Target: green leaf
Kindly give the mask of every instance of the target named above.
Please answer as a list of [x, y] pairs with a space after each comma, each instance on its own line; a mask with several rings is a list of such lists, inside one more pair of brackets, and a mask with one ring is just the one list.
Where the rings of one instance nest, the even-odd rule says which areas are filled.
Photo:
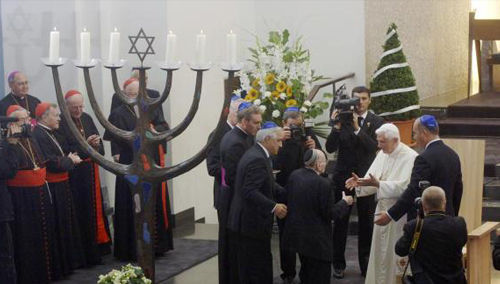
[[289, 35], [290, 35], [288, 30], [286, 29], [285, 29], [282, 34], [282, 45], [286, 45], [287, 41], [288, 43]]
[[331, 93], [324, 93], [323, 96], [323, 98], [333, 98], [333, 94]]
[[279, 32], [275, 31], [271, 31], [270, 33], [269, 31], [269, 42], [273, 43], [278, 45], [281, 41], [280, 35]]

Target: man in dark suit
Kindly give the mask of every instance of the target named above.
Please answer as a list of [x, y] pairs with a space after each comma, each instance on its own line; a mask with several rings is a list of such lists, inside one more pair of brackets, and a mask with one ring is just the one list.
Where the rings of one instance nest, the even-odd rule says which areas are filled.
[[[312, 129], [308, 127], [304, 127], [304, 118], [298, 107], [288, 107], [283, 114], [283, 128], [285, 131], [285, 138], [283, 142], [283, 146], [279, 151], [273, 162], [274, 169], [279, 171], [276, 175], [276, 182], [283, 187], [287, 184], [288, 179], [291, 173], [295, 170], [304, 167], [304, 152], [308, 149], [321, 148], [320, 144]], [[296, 253], [288, 251], [282, 244], [283, 231], [286, 218], [277, 220], [279, 230], [280, 250], [280, 265], [283, 272], [280, 277], [286, 281], [292, 282], [296, 274]]]
[[414, 137], [418, 146], [425, 149], [421, 154], [416, 157], [412, 171], [410, 183], [395, 205], [394, 205], [386, 212], [381, 212], [380, 216], [374, 221], [378, 225], [386, 225], [392, 220], [399, 220], [404, 214], [408, 213], [408, 220], [416, 218], [416, 212], [413, 206], [415, 198], [420, 197], [422, 192], [419, 186], [420, 181], [429, 181], [431, 185], [440, 187], [446, 192], [446, 214], [453, 216], [457, 216], [459, 211], [463, 188], [460, 160], [456, 152], [446, 145], [439, 138], [439, 127], [435, 118], [430, 115], [424, 115], [414, 121], [413, 129]]
[[281, 146], [284, 135], [284, 131], [273, 122], [266, 122], [256, 135], [256, 144], [245, 153], [238, 164], [234, 197], [231, 203], [227, 228], [237, 235], [239, 240], [237, 261], [240, 283], [257, 284], [273, 283], [271, 244], [272, 226], [275, 214], [279, 218], [284, 218], [288, 212], [285, 204], [276, 202], [282, 192], [282, 188], [274, 180], [272, 172], [272, 164], [271, 155], [276, 155]]
[[[223, 256], [226, 251], [226, 229], [225, 225], [220, 225], [226, 223], [225, 220], [221, 220], [221, 212], [219, 209], [219, 194], [221, 183], [221, 171], [220, 148], [220, 143], [217, 143], [208, 150], [206, 161], [207, 169], [209, 175], [214, 177], [213, 191], [214, 199], [214, 207], [218, 213], [219, 228], [218, 241], [219, 280], [219, 283], [227, 283], [227, 278], [221, 276], [226, 275], [226, 270], [224, 264], [226, 260]], [[228, 115], [227, 122], [224, 126], [224, 134], [232, 130], [237, 123], [237, 112], [239, 106], [243, 100], [236, 95], [232, 97]], [[214, 132], [212, 132], [208, 139], [210, 140]]]
[[302, 284], [313, 284], [330, 283], [332, 254], [332, 230], [331, 221], [347, 213], [354, 197], [343, 194], [343, 199], [335, 204], [329, 179], [319, 176], [324, 172], [326, 165], [326, 156], [321, 150], [315, 149], [305, 151], [304, 158], [305, 168], [300, 168], [294, 171], [289, 178], [286, 190], [288, 213], [286, 219], [282, 241], [283, 246], [289, 251], [299, 254], [301, 265], [299, 276]]
[[[29, 82], [27, 76], [21, 72], [17, 71], [14, 71], [9, 74], [7, 79], [8, 81], [9, 87], [11, 90], [9, 94], [5, 95], [0, 101], [0, 115], [6, 115], [6, 112], [9, 106], [14, 105], [18, 105], [22, 107], [27, 110], [32, 119], [31, 123], [34, 125], [35, 123], [35, 108], [41, 101], [37, 98], [28, 94], [29, 90]], [[7, 124], [3, 124], [4, 127]]]
[[[422, 204], [425, 216], [420, 235], [415, 252], [410, 257], [410, 264], [415, 283], [451, 283], [455, 284], [466, 283], [462, 261], [462, 249], [467, 241], [467, 230], [465, 220], [461, 217], [453, 217], [445, 212], [447, 198], [444, 191], [440, 187], [432, 186], [424, 190], [422, 196]], [[395, 249], [396, 253], [400, 256], [404, 256], [408, 255], [418, 220], [413, 220], [405, 225], [403, 235], [396, 244]]]
[[[374, 159], [378, 148], [375, 131], [385, 122], [382, 118], [368, 111], [371, 102], [370, 91], [367, 87], [357, 87], [352, 90], [353, 97], [358, 97], [360, 101], [353, 113], [353, 121], [343, 121], [335, 123], [325, 145], [328, 152], [338, 151], [337, 161], [333, 175], [333, 183], [337, 201], [341, 199], [343, 191], [350, 196], [356, 193], [345, 188], [345, 182], [353, 173], [364, 176]], [[359, 264], [362, 275], [366, 275], [373, 229], [373, 216], [375, 209], [375, 194], [357, 198], [358, 226], [358, 254]], [[346, 266], [345, 251], [350, 212], [342, 218], [338, 219], [335, 223], [333, 237], [333, 275], [337, 278], [343, 278]], [[331, 117], [335, 122], [339, 115], [339, 110], [333, 110]]]
[[219, 226], [222, 234], [219, 235], [219, 242], [221, 242], [219, 252], [220, 272], [219, 279], [220, 283], [239, 283], [237, 261], [238, 239], [236, 235], [226, 229], [229, 211], [235, 188], [236, 173], [238, 163], [243, 155], [254, 143], [254, 137], [260, 128], [262, 118], [260, 109], [248, 102], [241, 102], [238, 108], [237, 119], [238, 122], [235, 127], [224, 135], [220, 144], [221, 178], [221, 185], [219, 193], [218, 204]]

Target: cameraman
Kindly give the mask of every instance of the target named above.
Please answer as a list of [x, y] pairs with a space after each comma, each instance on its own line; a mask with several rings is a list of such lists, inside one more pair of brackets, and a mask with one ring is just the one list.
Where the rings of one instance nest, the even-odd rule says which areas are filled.
[[[446, 198], [444, 190], [436, 186], [431, 186], [424, 190], [422, 196], [422, 205], [425, 216], [421, 229], [420, 237], [417, 241], [416, 249], [410, 256], [410, 265], [415, 283], [451, 283], [455, 284], [466, 283], [462, 261], [462, 249], [467, 241], [467, 230], [465, 220], [461, 217], [454, 217], [450, 216], [445, 213], [446, 203]], [[417, 220], [414, 219], [404, 226], [404, 234], [397, 242], [395, 248], [396, 253], [400, 256], [405, 256], [409, 254], [410, 247], [413, 241]]]
[[0, 279], [8, 284], [12, 283], [16, 283], [16, 273], [14, 259], [14, 252], [12, 234], [10, 224], [14, 219], [14, 213], [10, 195], [7, 189], [6, 180], [15, 177], [17, 170], [17, 160], [11, 145], [17, 143], [17, 139], [12, 136], [21, 132], [21, 127], [14, 123], [10, 123], [8, 128], [6, 138], [1, 136], [0, 141]]
[[[280, 171], [276, 176], [276, 182], [283, 187], [285, 187], [292, 172], [300, 168], [304, 168], [304, 152], [309, 149], [321, 149], [320, 144], [315, 134], [313, 133], [312, 128], [304, 127], [304, 118], [298, 107], [288, 107], [283, 114], [283, 128], [285, 131], [285, 139], [273, 163], [273, 168]], [[294, 278], [296, 274], [296, 254], [285, 249], [281, 242], [283, 234], [284, 225], [286, 221], [286, 217], [282, 219], [277, 219], [279, 231], [280, 247], [280, 266], [283, 272], [280, 276], [284, 280], [291, 282]]]
[[[343, 191], [350, 196], [356, 193], [345, 188], [345, 182], [354, 173], [363, 177], [376, 156], [377, 144], [375, 131], [385, 122], [382, 118], [368, 111], [371, 101], [370, 90], [362, 85], [352, 90], [352, 96], [360, 100], [353, 110], [347, 109], [334, 109], [331, 116], [334, 124], [325, 144], [327, 151], [331, 153], [338, 150], [337, 160], [333, 174], [333, 181], [336, 201], [341, 200]], [[373, 228], [373, 220], [375, 208], [375, 201], [374, 194], [357, 198], [358, 226], [358, 256], [361, 273], [365, 277], [367, 269]], [[346, 267], [345, 250], [351, 205], [348, 213], [342, 218], [335, 222], [333, 237], [333, 246], [334, 250], [333, 261], [333, 276], [340, 279], [344, 277], [344, 271]]]

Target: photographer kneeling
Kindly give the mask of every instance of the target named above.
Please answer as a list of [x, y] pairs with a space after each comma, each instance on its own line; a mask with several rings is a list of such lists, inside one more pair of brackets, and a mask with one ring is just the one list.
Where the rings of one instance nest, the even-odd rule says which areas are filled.
[[[409, 255], [410, 264], [414, 280], [414, 283], [466, 283], [462, 261], [462, 249], [467, 241], [467, 230], [465, 221], [461, 216], [453, 217], [445, 214], [446, 202], [445, 191], [439, 187], [431, 186], [424, 190], [422, 196], [422, 205], [425, 217], [420, 225], [420, 235], [415, 233], [419, 220], [413, 220], [406, 224], [404, 228], [404, 234], [397, 242], [395, 248], [396, 254], [403, 256]], [[411, 247], [412, 243], [416, 243], [416, 247]]]

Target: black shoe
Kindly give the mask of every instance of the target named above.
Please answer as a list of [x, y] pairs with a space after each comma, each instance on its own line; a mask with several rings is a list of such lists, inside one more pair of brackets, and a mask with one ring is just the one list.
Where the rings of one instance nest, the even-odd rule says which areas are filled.
[[343, 279], [344, 277], [344, 270], [342, 269], [333, 269], [333, 277], [339, 279]]

